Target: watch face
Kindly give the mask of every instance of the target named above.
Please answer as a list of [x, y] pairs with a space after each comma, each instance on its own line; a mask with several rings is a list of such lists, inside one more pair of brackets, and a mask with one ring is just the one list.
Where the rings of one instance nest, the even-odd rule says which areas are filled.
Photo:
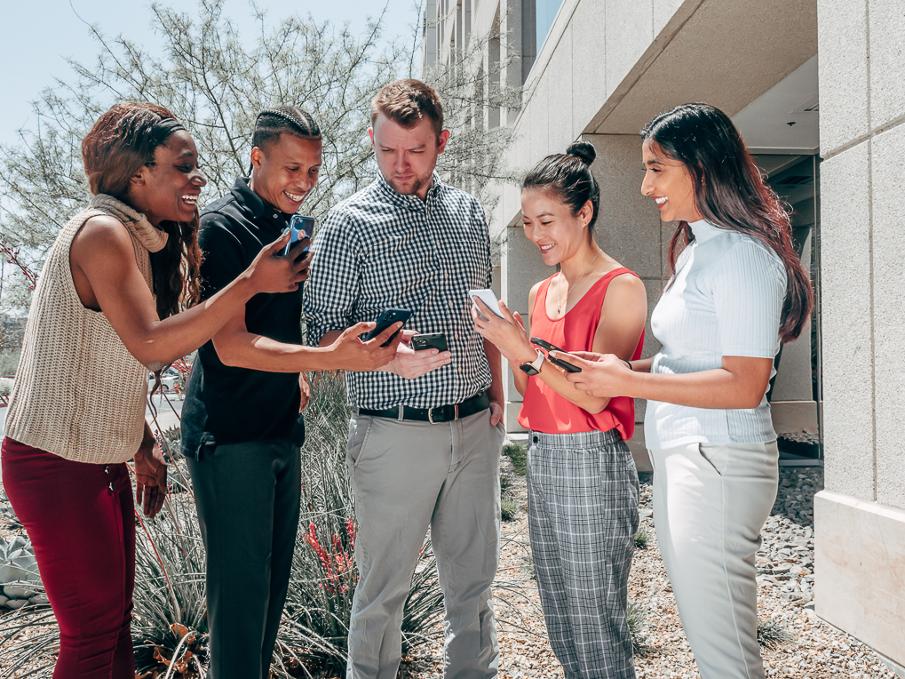
[[526, 363], [519, 366], [521, 370], [530, 376], [537, 375], [539, 371], [530, 363]]

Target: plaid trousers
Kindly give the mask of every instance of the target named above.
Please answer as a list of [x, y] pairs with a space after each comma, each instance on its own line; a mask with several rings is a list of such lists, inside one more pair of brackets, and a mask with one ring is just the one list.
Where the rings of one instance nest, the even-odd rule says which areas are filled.
[[636, 468], [628, 447], [615, 430], [568, 434], [531, 433], [528, 464], [528, 503], [529, 533], [540, 597], [551, 647], [564, 669], [566, 679], [635, 679], [631, 638], [627, 620], [627, 592], [629, 572], [639, 520], [638, 513], [639, 490]]

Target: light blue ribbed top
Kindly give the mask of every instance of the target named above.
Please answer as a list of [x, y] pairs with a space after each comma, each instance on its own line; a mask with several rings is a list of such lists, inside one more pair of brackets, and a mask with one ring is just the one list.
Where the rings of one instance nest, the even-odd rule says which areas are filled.
[[[777, 253], [751, 237], [702, 220], [689, 224], [695, 237], [678, 258], [675, 275], [654, 310], [651, 320], [652, 332], [663, 347], [654, 358], [651, 371], [660, 374], [690, 373], [720, 368], [722, 356], [775, 357], [780, 347], [779, 330], [788, 277]], [[696, 408], [655, 401], [648, 401], [645, 420], [646, 446], [651, 449], [669, 448], [694, 443], [716, 444], [768, 442], [776, 439], [769, 406], [764, 396], [758, 408], [725, 410]]]

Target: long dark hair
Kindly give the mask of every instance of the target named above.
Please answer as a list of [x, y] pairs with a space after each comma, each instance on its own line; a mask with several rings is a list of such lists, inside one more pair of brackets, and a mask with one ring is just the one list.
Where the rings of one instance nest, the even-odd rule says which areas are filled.
[[533, 188], [547, 189], [553, 191], [570, 207], [572, 214], [576, 215], [587, 202], [591, 201], [593, 210], [591, 219], [588, 225], [589, 235], [593, 229], [599, 213], [600, 191], [597, 183], [590, 168], [596, 157], [596, 151], [593, 145], [585, 141], [576, 141], [569, 146], [565, 154], [554, 154], [546, 156], [523, 179], [522, 189]]
[[[144, 165], [153, 162], [154, 150], [166, 141], [173, 132], [182, 128], [174, 114], [164, 107], [149, 103], [127, 102], [116, 104], [100, 116], [82, 142], [82, 153], [84, 170], [92, 194], [108, 194], [128, 204], [128, 191], [131, 177]], [[176, 313], [183, 307], [192, 305], [200, 299], [200, 274], [201, 252], [198, 242], [199, 220], [197, 210], [194, 219], [189, 222], [164, 221], [159, 225], [168, 235], [167, 244], [160, 252], [151, 253], [152, 281], [158, 315], [161, 319]]]
[[[772, 189], [765, 184], [763, 177], [730, 118], [717, 108], [704, 103], [688, 103], [656, 116], [641, 131], [642, 139], [656, 144], [667, 156], [684, 164], [693, 178], [696, 207], [703, 217], [716, 226], [745, 234], [756, 239], [775, 252], [782, 261], [787, 274], [787, 289], [782, 311], [780, 338], [784, 343], [798, 337], [813, 308], [813, 291], [809, 278], [793, 246], [789, 215]], [[681, 221], [670, 242], [669, 257], [673, 274], [679, 250], [694, 239], [688, 223]]]

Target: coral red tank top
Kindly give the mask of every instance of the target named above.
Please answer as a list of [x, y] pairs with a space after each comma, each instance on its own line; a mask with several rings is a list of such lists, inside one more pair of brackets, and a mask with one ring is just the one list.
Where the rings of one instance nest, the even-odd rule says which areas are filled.
[[[605, 410], [595, 414], [590, 413], [562, 397], [537, 376], [531, 376], [528, 381], [518, 422], [527, 429], [547, 433], [573, 433], [616, 429], [625, 441], [634, 434], [634, 400], [623, 396], [611, 398]], [[625, 274], [638, 276], [628, 268], [618, 268], [602, 276], [562, 318], [552, 321], [546, 313], [546, 298], [552, 276], [540, 284], [530, 315], [532, 336], [544, 339], [567, 351], [593, 351], [593, 342], [600, 320], [603, 302], [610, 282], [616, 277]], [[632, 356], [632, 361], [641, 358], [644, 336], [643, 331]]]

